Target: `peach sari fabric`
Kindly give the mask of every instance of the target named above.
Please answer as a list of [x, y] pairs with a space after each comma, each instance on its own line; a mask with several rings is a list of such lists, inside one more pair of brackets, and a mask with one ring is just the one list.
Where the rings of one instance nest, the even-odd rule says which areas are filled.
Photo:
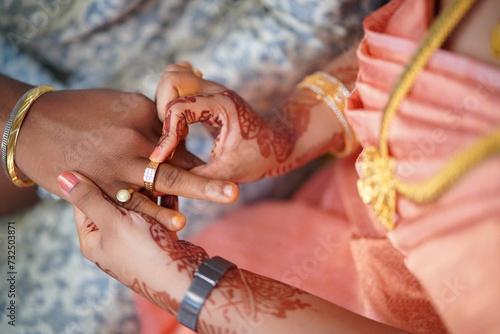
[[[193, 241], [206, 249], [209, 254], [226, 257], [243, 268], [289, 283], [362, 315], [413, 333], [500, 333], [500, 157], [496, 156], [485, 161], [471, 171], [437, 201], [426, 205], [418, 205], [398, 196], [397, 208], [398, 220], [396, 228], [389, 232], [375, 220], [372, 211], [361, 202], [356, 188], [359, 166], [356, 154], [349, 158], [331, 163], [318, 172], [288, 201], [268, 201], [240, 210], [213, 224]], [[396, 176], [408, 182], [425, 180], [445, 165], [454, 154], [475, 142], [479, 137], [500, 127], [500, 69], [440, 49], [432, 58], [399, 110], [390, 130], [389, 145], [390, 153], [398, 162]], [[363, 147], [377, 145], [382, 112], [393, 84], [426, 32], [433, 17], [433, 1], [401, 1], [392, 2], [367, 17], [364, 23], [366, 35], [358, 50], [360, 69], [356, 88], [349, 100], [347, 115]], [[154, 310], [144, 299], [138, 298], [138, 306], [145, 333], [190, 333], [187, 329], [175, 325], [176, 320], [162, 311]]]

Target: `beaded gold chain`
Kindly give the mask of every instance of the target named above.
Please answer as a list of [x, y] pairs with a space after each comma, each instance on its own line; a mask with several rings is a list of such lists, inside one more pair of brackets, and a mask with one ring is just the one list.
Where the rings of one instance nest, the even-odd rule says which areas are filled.
[[388, 154], [388, 138], [390, 126], [399, 106], [414, 83], [419, 73], [435, 50], [441, 46], [453, 29], [473, 4], [475, 0], [455, 0], [439, 15], [430, 28], [428, 33], [413, 56], [395, 85], [385, 109], [382, 120], [379, 147], [371, 146], [364, 149], [361, 154], [363, 175], [358, 181], [358, 191], [364, 203], [372, 206], [379, 221], [389, 229], [393, 229], [395, 225], [396, 195], [398, 193], [415, 202], [421, 203], [434, 201], [468, 171], [478, 164], [492, 155], [500, 152], [500, 131], [487, 135], [471, 146], [453, 157], [442, 170], [428, 180], [414, 184], [405, 183], [395, 177], [394, 172], [396, 161]]

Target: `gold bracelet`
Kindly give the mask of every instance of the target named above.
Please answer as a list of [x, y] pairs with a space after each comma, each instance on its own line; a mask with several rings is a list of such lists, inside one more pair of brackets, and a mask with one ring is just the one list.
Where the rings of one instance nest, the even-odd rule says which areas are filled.
[[356, 145], [356, 139], [353, 131], [345, 115], [344, 110], [346, 104], [346, 100], [350, 93], [348, 89], [341, 82], [331, 75], [325, 72], [318, 71], [306, 77], [302, 82], [298, 84], [297, 88], [307, 88], [313, 91], [316, 95], [316, 100], [323, 100], [328, 105], [335, 115], [342, 127], [344, 136], [344, 148], [340, 151], [331, 152], [337, 157], [344, 157], [349, 155], [353, 150]]
[[495, 26], [491, 35], [491, 53], [496, 59], [500, 59], [500, 21], [498, 21]]
[[19, 177], [16, 171], [15, 158], [15, 150], [20, 129], [23, 121], [32, 104], [34, 103], [36, 99], [46, 92], [52, 91], [55, 89], [50, 86], [40, 86], [32, 89], [23, 96], [16, 105], [13, 110], [4, 134], [4, 140], [2, 143], [2, 152], [5, 148], [5, 167], [9, 177], [14, 184], [19, 187], [27, 187], [35, 184], [31, 179], [27, 178], [23, 180]]

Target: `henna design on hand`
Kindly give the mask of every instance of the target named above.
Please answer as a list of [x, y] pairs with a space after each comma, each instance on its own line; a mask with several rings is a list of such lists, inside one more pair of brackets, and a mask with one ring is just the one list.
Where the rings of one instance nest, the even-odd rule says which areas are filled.
[[[198, 97], [210, 98], [214, 96], [213, 94], [196, 94], [179, 98], [168, 103], [166, 108], [167, 112], [165, 117], [163, 133], [160, 143], [164, 137], [168, 136], [171, 130], [172, 113], [172, 107], [178, 104], [191, 104], [196, 103]], [[182, 138], [184, 132], [184, 128], [190, 123], [194, 122], [196, 119], [196, 114], [189, 109], [185, 109], [183, 116], [176, 124], [176, 134], [178, 138]], [[210, 118], [210, 111], [202, 111], [202, 122], [204, 117]]]
[[107, 274], [111, 277], [117, 280], [118, 280], [118, 276], [112, 271], [108, 269], [103, 269], [99, 263], [99, 262], [96, 261], [95, 264], [98, 268]]
[[219, 317], [223, 317], [228, 325], [227, 328], [215, 327], [208, 318], [201, 319], [198, 326], [200, 332], [207, 333], [234, 333], [229, 327], [233, 328], [238, 321], [235, 316], [241, 319], [240, 323], [251, 324], [261, 324], [267, 318], [272, 317], [280, 319], [288, 318], [289, 312], [297, 310], [302, 310], [312, 305], [301, 301], [301, 295], [306, 295], [306, 293], [296, 288], [263, 276], [243, 270], [231, 270], [226, 275], [216, 288], [223, 295], [223, 301], [216, 301], [212, 298], [208, 299], [205, 307], [209, 314], [217, 312]]
[[[255, 321], [257, 321], [264, 316], [273, 316], [277, 318], [287, 318], [287, 311], [300, 310], [310, 306], [309, 304], [303, 302], [297, 297], [305, 293], [303, 291], [291, 286], [257, 274], [243, 270], [239, 270], [233, 277], [229, 276], [225, 283], [221, 285], [221, 289], [228, 300], [228, 305], [236, 305], [241, 316], [248, 317]], [[234, 293], [233, 289], [240, 289], [240, 294]], [[234, 298], [239, 295], [239, 299]]]
[[89, 229], [89, 233], [92, 232], [98, 231], [99, 230], [96, 224], [92, 221], [88, 220], [89, 223], [86, 226], [87, 229]]
[[174, 232], [169, 231], [162, 225], [158, 221], [147, 215], [143, 214], [142, 216], [146, 222], [150, 224], [150, 233], [155, 243], [171, 257], [173, 262], [177, 263], [177, 268], [179, 272], [185, 271], [190, 275], [192, 275], [195, 269], [208, 257], [206, 253], [202, 248], [184, 240], [179, 240]]
[[[152, 302], [163, 308], [165, 310], [175, 315], [178, 311], [180, 304], [179, 302], [172, 298], [171, 298], [169, 294], [163, 291], [155, 291], [147, 286], [143, 281], [142, 285], [135, 277], [131, 285], [127, 285], [125, 284], [128, 288], [137, 293], [148, 299]], [[102, 268], [99, 262], [95, 262], [95, 265], [104, 272], [113, 278], [119, 280], [117, 275], [111, 270]]]
[[142, 282], [142, 285], [136, 278], [131, 284], [126, 286], [136, 293], [141, 295], [162, 308], [173, 315], [177, 314], [180, 306], [180, 302], [171, 297], [167, 292], [163, 291], [156, 291], [148, 287], [146, 283]]
[[262, 156], [266, 158], [272, 155], [273, 153], [279, 163], [285, 161], [291, 154], [299, 137], [306, 130], [309, 123], [309, 114], [308, 110], [301, 110], [290, 114], [291, 105], [288, 105], [279, 112], [273, 113], [270, 119], [266, 122], [256, 114], [248, 104], [238, 95], [232, 91], [227, 90], [220, 93], [229, 98], [234, 104], [237, 112], [240, 129], [243, 138], [247, 140], [256, 139]]

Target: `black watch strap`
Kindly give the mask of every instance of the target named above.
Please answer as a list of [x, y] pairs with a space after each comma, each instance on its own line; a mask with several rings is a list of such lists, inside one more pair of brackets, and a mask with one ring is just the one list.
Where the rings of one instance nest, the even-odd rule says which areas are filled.
[[178, 314], [178, 321], [185, 326], [195, 331], [199, 314], [208, 296], [212, 290], [219, 282], [220, 278], [222, 278], [227, 271], [237, 267], [234, 264], [218, 256], [216, 256], [210, 259], [206, 259], [195, 272], [193, 282], [192, 282], [181, 303]]

